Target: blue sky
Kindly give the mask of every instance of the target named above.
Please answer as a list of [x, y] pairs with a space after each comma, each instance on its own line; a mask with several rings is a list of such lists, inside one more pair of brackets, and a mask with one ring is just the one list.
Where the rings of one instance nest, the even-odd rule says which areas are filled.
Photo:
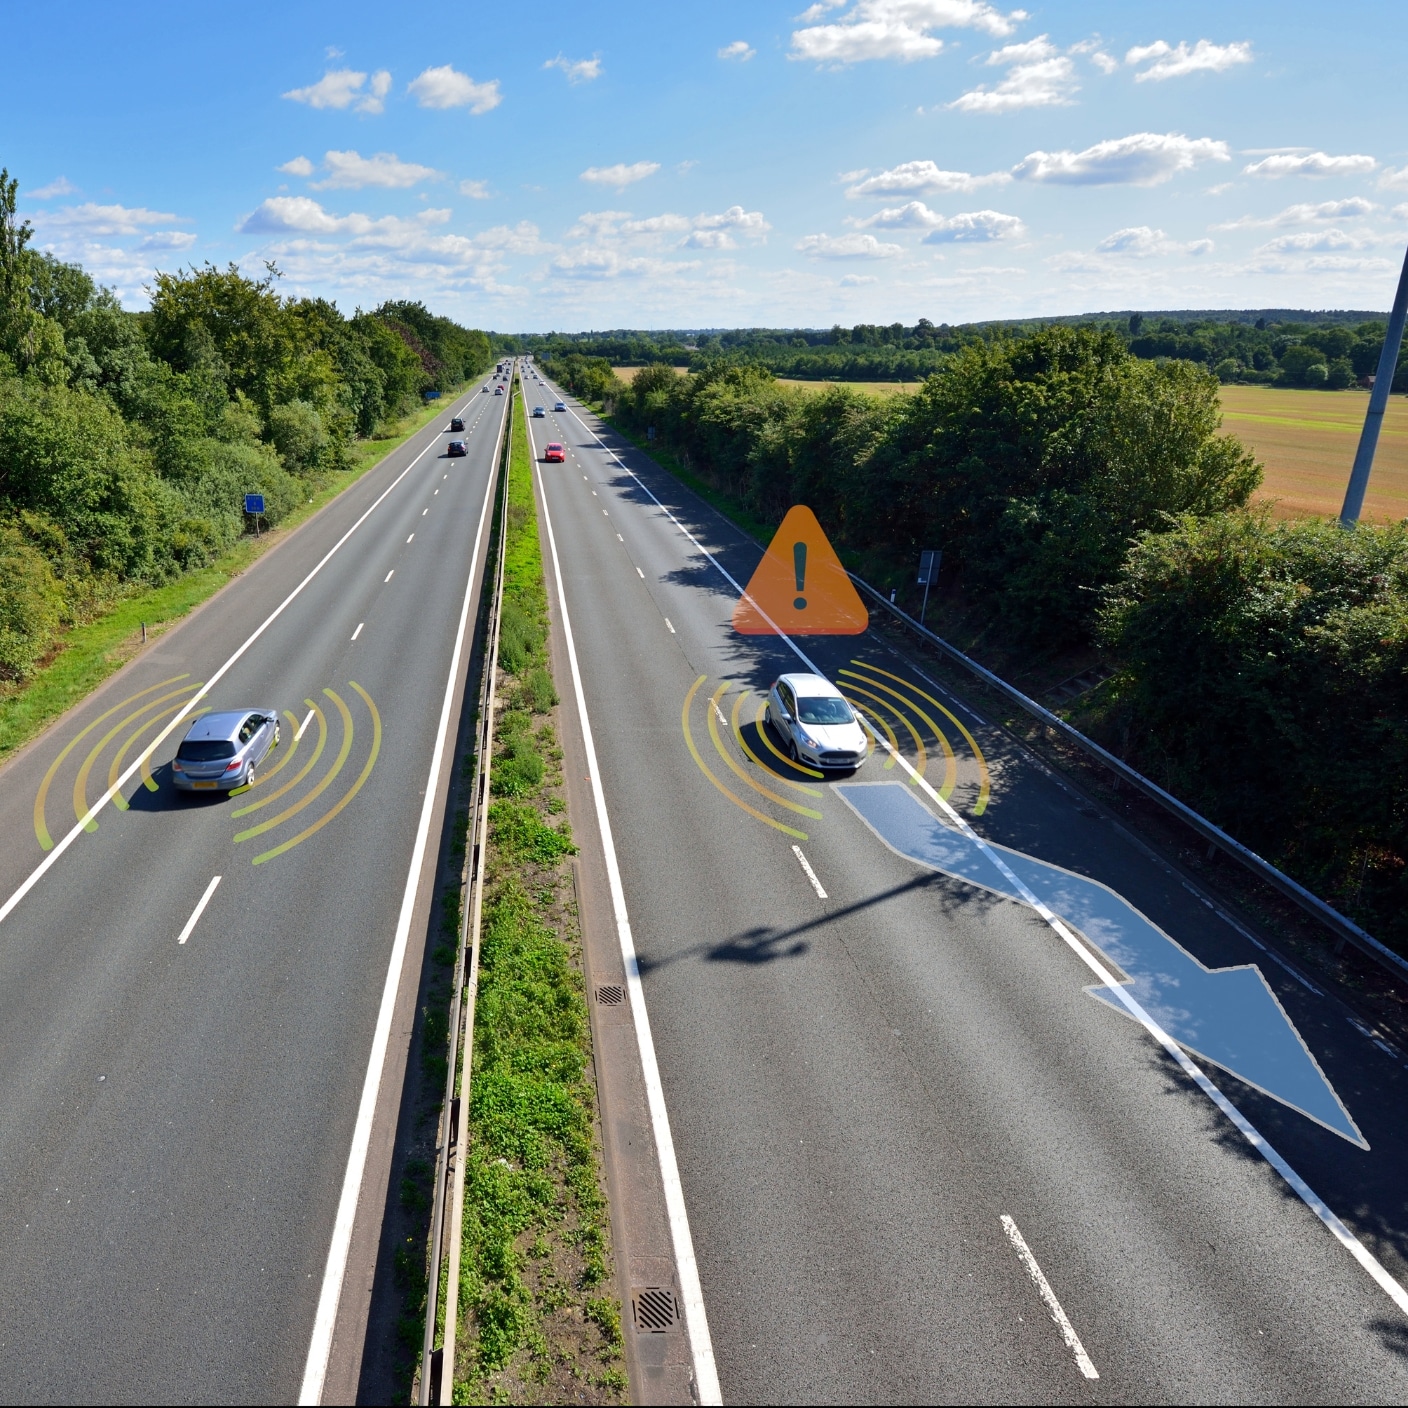
[[1076, 4], [1018, 9], [966, 0], [825, 0], [821, 3], [610, 4], [198, 6], [136, 3], [6, 6], [6, 82], [0, 89], [0, 161], [17, 177], [38, 244], [80, 262], [137, 308], [154, 269], [233, 260], [252, 272], [275, 259], [286, 291], [323, 294], [348, 309], [412, 297], [471, 324], [509, 330], [964, 321], [1121, 308], [1388, 307], [1408, 232], [1408, 146], [1400, 78], [1408, 9], [1358, 4]]

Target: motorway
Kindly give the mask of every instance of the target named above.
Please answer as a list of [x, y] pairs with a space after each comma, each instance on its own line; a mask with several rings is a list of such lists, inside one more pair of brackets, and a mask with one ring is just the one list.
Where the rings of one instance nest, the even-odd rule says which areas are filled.
[[[1408, 1397], [1408, 1316], [1180, 1066], [1129, 1017], [1088, 995], [1095, 940], [1066, 942], [1028, 906], [915, 861], [861, 817], [860, 805], [878, 797], [919, 798], [937, 835], [942, 797], [984, 842], [1101, 884], [1172, 954], [1178, 945], [1209, 969], [1257, 964], [1276, 1000], [1265, 1002], [1322, 1093], [1326, 1127], [1211, 1064], [1203, 1068], [1244, 1118], [1400, 1284], [1408, 1271], [1403, 1054], [1373, 1040], [1344, 1005], [1222, 916], [1182, 876], [876, 635], [806, 637], [797, 643], [896, 746], [874, 750], [852, 790], [788, 766], [757, 721], [763, 694], [778, 672], [805, 668], [785, 641], [731, 629], [738, 592], [761, 560], [757, 546], [567, 396], [529, 379], [524, 393], [549, 413], [529, 422], [538, 458], [548, 439], [567, 445], [567, 463], [537, 466], [561, 577], [549, 566], [559, 688], [572, 712], [558, 595], [565, 599], [649, 1015], [723, 1402], [1386, 1402]], [[574, 808], [586, 869], [600, 868], [580, 804]], [[586, 774], [589, 762], [565, 723], [569, 772]]]
[[[386, 1051], [392, 1125], [400, 1086], [387, 1021], [417, 985], [449, 760], [492, 513], [485, 514], [495, 447], [510, 398], [482, 394], [478, 384], [181, 625], [162, 637], [0, 771], [0, 907], [51, 857], [58, 857], [0, 922], [0, 1389], [4, 1401], [290, 1402], [300, 1394], [319, 1306], [336, 1310], [340, 1284], [324, 1286], [331, 1246], [349, 1250], [344, 1183], [355, 1133], [370, 1140], [369, 1168], [385, 1165], [389, 1141], [371, 1128], [364, 1092], [373, 1053]], [[166, 771], [184, 727], [177, 728], [84, 831], [78, 823], [168, 723], [194, 709], [267, 705], [282, 713], [282, 742], [244, 796], [181, 798]], [[450, 415], [464, 407], [468, 457], [444, 457]], [[374, 1256], [381, 1211], [373, 1198], [358, 1225]], [[324, 1362], [333, 1323], [325, 1313], [320, 1344]]]

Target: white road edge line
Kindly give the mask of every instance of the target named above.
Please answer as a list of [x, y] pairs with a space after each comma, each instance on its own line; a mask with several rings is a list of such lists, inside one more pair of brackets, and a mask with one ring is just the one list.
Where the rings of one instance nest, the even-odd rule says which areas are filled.
[[632, 1010], [683, 1301], [698, 1400], [701, 1405], [720, 1405], [722, 1398], [684, 1198], [619, 867], [602, 785], [568, 610], [558, 554], [545, 492], [535, 455], [533, 472], [538, 479], [562, 624], [614, 912]]
[[[372, 1043], [298, 1400], [300, 1406], [320, 1403], [325, 1380], [368, 1153], [377, 1100], [390, 1037], [400, 980], [445, 752], [457, 678], [474, 591], [476, 570], [491, 496], [486, 489], [473, 549], [454, 651], [450, 665], [426, 789]], [[497, 464], [498, 444], [491, 465]]]
[[818, 897], [824, 900], [828, 898], [828, 894], [821, 884], [813, 868], [798, 845], [794, 843], [791, 848], [811, 885]]
[[351, 641], [356, 641], [358, 638], [363, 628], [365, 623], [361, 622], [357, 627], [351, 637]]
[[217, 874], [213, 877], [182, 930], [178, 938], [178, 945], [185, 945], [223, 877]]
[[306, 730], [310, 722], [315, 716], [315, 710], [310, 709], [296, 732], [294, 736], [294, 742], [298, 741]]
[[1003, 1228], [1036, 1287], [1052, 1318], [1060, 1330], [1065, 1343], [1072, 1352], [1083, 1375], [1088, 1379], [1095, 1380], [1100, 1376], [1019, 1229], [1011, 1217], [1005, 1214], [1000, 1217]]
[[188, 701], [181, 712], [135, 757], [130, 765], [58, 842], [45, 858], [0, 907], [0, 924], [4, 921], [106, 805], [119, 793], [165, 740], [189, 715], [190, 708], [204, 698], [296, 598], [384, 500], [438, 442], [432, 440], [393, 481], [278, 606]]
[[[868, 730], [960, 831], [977, 845], [1024, 898], [1145, 1029], [1278, 1174], [1402, 1312], [1408, 1317], [1408, 1292], [1276, 1150], [1099, 961], [1015, 875], [957, 811], [934, 790], [893, 747], [862, 719]], [[748, 598], [781, 640], [813, 673], [822, 673], [790, 636], [783, 632], [727, 570], [664, 505], [625, 462], [573, 411], [580, 425], [625, 473], [629, 474], [657, 507], [743, 598]]]

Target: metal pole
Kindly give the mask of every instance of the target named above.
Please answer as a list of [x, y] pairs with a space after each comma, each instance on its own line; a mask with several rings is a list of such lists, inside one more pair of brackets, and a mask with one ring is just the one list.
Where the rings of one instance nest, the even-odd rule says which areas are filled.
[[921, 610], [920, 624], [923, 624], [925, 615], [927, 608], [927, 599], [929, 592], [929, 582], [926, 577], [924, 595]]
[[1383, 418], [1394, 377], [1408, 309], [1408, 251], [1406, 254], [1371, 395], [1340, 518], [1341, 525], [1349, 529], [1356, 524], [1361, 514]]

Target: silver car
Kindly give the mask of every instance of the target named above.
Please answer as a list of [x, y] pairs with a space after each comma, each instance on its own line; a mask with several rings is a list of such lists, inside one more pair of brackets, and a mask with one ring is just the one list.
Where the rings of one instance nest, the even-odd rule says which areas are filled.
[[790, 760], [805, 762], [824, 769], [856, 769], [864, 762], [867, 754], [867, 739], [854, 711], [832, 683], [821, 676], [809, 673], [781, 675], [769, 691], [764, 721], [780, 736]]
[[197, 719], [188, 730], [171, 765], [174, 785], [181, 790], [227, 790], [252, 785], [257, 768], [280, 740], [278, 713], [274, 708], [213, 711]]

